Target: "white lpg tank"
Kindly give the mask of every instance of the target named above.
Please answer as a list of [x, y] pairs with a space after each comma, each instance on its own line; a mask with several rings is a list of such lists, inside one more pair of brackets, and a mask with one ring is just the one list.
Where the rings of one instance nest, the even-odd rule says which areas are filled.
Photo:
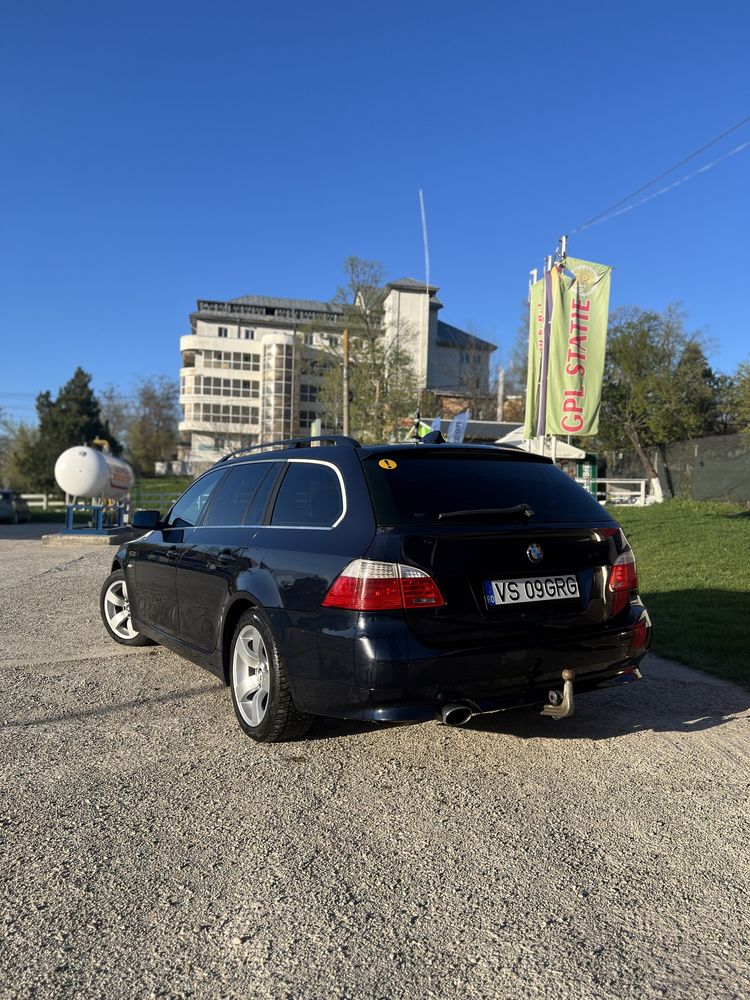
[[134, 483], [134, 474], [130, 465], [119, 458], [114, 458], [92, 447], [74, 447], [68, 449], [59, 456], [55, 464], [54, 475], [59, 486], [65, 493], [75, 497], [121, 499], [129, 493]]

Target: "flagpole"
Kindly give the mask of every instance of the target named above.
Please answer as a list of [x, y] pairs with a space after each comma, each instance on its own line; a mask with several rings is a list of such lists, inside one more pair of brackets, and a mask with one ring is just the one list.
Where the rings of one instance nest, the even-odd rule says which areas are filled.
[[537, 436], [540, 440], [537, 446], [540, 454], [545, 454], [546, 418], [548, 368], [551, 328], [551, 309], [552, 305], [551, 278], [553, 255], [546, 255], [544, 262], [545, 304], [545, 318], [543, 334], [543, 346], [540, 370], [540, 380], [539, 401], [537, 425]]
[[[561, 268], [564, 267], [567, 253], [567, 235], [561, 235], [559, 242], [559, 263]], [[557, 456], [557, 438], [553, 433], [550, 437], [550, 455], [552, 462], [556, 464]], [[551, 272], [556, 254], [545, 257], [545, 272]], [[551, 340], [551, 318], [549, 328], [549, 335]], [[547, 352], [549, 352], [549, 345], [547, 345]], [[545, 406], [545, 418], [546, 416], [546, 404]]]
[[[552, 317], [550, 313], [549, 321], [547, 327], [548, 340], [546, 349], [547, 351], [547, 363], [546, 382], [548, 385], [549, 377], [549, 354], [551, 347], [552, 325]], [[556, 440], [554, 435], [550, 435], [550, 458], [554, 464], [556, 460]], [[549, 281], [551, 282], [551, 274], [554, 264], [554, 255], [549, 255], [545, 260], [545, 270], [550, 276]], [[545, 422], [546, 420], [546, 398], [545, 400]], [[543, 453], [547, 450], [543, 446]]]

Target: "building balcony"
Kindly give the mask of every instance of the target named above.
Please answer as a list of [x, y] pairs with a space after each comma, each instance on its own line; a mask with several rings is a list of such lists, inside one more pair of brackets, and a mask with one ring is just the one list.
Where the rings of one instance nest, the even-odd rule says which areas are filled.
[[250, 390], [237, 392], [223, 391], [209, 393], [194, 391], [187, 389], [180, 392], [179, 401], [181, 405], [187, 402], [221, 403], [231, 405], [260, 405], [260, 391], [253, 395]]
[[260, 420], [250, 422], [238, 423], [223, 421], [210, 421], [189, 419], [178, 422], [178, 430], [182, 433], [204, 433], [234, 435], [257, 433], [260, 427]]
[[261, 344], [259, 340], [247, 340], [234, 337], [202, 336], [190, 334], [180, 337], [180, 352], [221, 351], [232, 351], [250, 354], [261, 354]]

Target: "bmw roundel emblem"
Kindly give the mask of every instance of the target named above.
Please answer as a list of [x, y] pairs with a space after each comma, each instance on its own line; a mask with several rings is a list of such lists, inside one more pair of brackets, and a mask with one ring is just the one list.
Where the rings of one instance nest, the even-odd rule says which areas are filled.
[[529, 559], [533, 563], [539, 563], [543, 557], [543, 551], [540, 545], [536, 543], [533, 543], [527, 548], [526, 553]]

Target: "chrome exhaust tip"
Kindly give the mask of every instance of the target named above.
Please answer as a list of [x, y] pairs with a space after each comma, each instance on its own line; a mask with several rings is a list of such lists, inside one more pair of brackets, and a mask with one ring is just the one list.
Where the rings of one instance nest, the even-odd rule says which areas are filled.
[[460, 726], [464, 725], [472, 718], [473, 712], [469, 705], [460, 703], [451, 703], [444, 706], [441, 711], [441, 716], [443, 724], [450, 726]]

